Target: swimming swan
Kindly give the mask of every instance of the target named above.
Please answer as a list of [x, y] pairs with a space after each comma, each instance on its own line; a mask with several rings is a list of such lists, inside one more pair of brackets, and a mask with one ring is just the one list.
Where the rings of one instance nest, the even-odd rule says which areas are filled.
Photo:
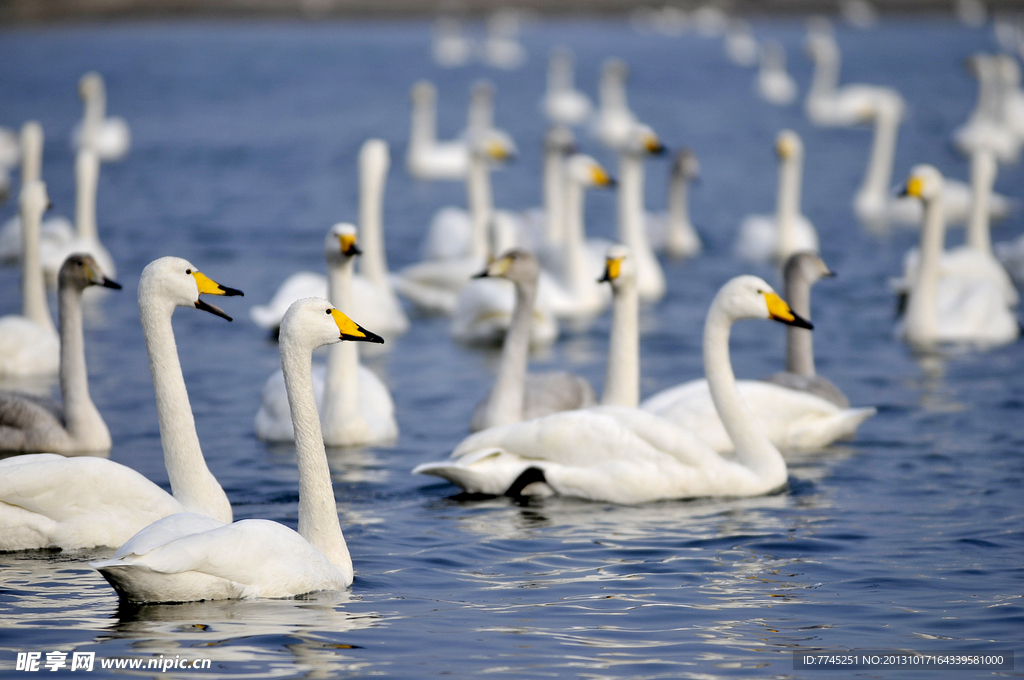
[[490, 264], [479, 276], [505, 278], [515, 285], [515, 304], [509, 329], [505, 337], [497, 376], [490, 394], [475, 408], [470, 425], [471, 432], [537, 417], [560, 411], [585, 407], [595, 404], [593, 389], [586, 380], [565, 372], [527, 373], [530, 332], [540, 270], [538, 261], [531, 253], [521, 250], [512, 250]]
[[674, 157], [669, 179], [667, 212], [647, 215], [646, 224], [651, 245], [656, 250], [664, 251], [670, 258], [679, 259], [692, 257], [702, 253], [702, 241], [691, 221], [689, 207], [689, 186], [700, 178], [700, 168], [698, 158], [692, 150], [684, 148], [678, 151]]
[[777, 135], [775, 148], [779, 161], [779, 174], [776, 212], [774, 216], [752, 215], [745, 217], [741, 224], [735, 247], [736, 257], [753, 262], [772, 261], [782, 263], [793, 253], [802, 250], [817, 251], [819, 246], [817, 234], [813, 226], [802, 213], [800, 206], [804, 148], [800, 137], [792, 130], [783, 130]]
[[639, 123], [630, 130], [623, 145], [619, 147], [618, 240], [628, 248], [637, 265], [637, 286], [642, 301], [653, 302], [664, 296], [666, 286], [664, 274], [649, 242], [646, 223], [648, 216], [644, 206], [644, 160], [651, 155], [663, 155], [667, 150], [652, 129]]
[[729, 356], [729, 332], [734, 321], [747, 318], [774, 319], [787, 323], [803, 323], [761, 278], [743, 275], [731, 280], [718, 292], [708, 312], [704, 334], [704, 364], [715, 402], [736, 448], [735, 460], [726, 460], [691, 433], [643, 410], [614, 406], [564, 412], [529, 421], [481, 431], [468, 437], [454, 450], [449, 461], [421, 464], [413, 472], [443, 477], [471, 493], [519, 495], [537, 493], [549, 493], [624, 504], [634, 504], [666, 499], [711, 496], [748, 496], [766, 494], [787, 484], [787, 467], [780, 453], [760, 430], [737, 390]]
[[72, 131], [72, 145], [77, 151], [87, 147], [92, 150], [104, 161], [116, 161], [122, 159], [128, 152], [131, 142], [130, 128], [122, 117], [106, 117], [106, 91], [102, 76], [96, 72], [88, 72], [80, 78], [78, 90], [84, 105], [83, 119]]
[[755, 83], [757, 93], [764, 100], [775, 105], [786, 106], [794, 102], [798, 94], [798, 87], [795, 80], [787, 71], [785, 49], [781, 43], [775, 40], [768, 40], [761, 45], [759, 51], [759, 68]]
[[384, 342], [380, 337], [363, 329], [322, 299], [308, 298], [295, 302], [281, 321], [280, 350], [294, 428], [299, 474], [298, 532], [274, 521], [254, 519], [228, 523], [190, 513], [175, 514], [149, 525], [124, 544], [111, 559], [90, 564], [106, 578], [122, 600], [141, 602], [173, 602], [217, 599], [289, 597], [318, 590], [341, 590], [351, 585], [354, 576], [351, 558], [342, 533], [315, 402], [311, 373], [311, 358], [314, 348], [341, 340]]
[[406, 160], [407, 169], [414, 178], [424, 180], [463, 180], [469, 167], [469, 144], [462, 139], [441, 142], [437, 140], [437, 108], [436, 104], [437, 94], [436, 88], [428, 81], [422, 80], [415, 83], [411, 90], [411, 99], [412, 105], [410, 137]]
[[870, 122], [879, 100], [900, 96], [895, 90], [885, 87], [860, 84], [849, 84], [839, 88], [840, 56], [839, 48], [829, 25], [823, 26], [819, 24], [819, 28], [810, 30], [805, 45], [806, 52], [814, 63], [813, 75], [805, 103], [806, 116], [816, 125], [832, 127], [837, 126], [853, 126]]
[[144, 527], [162, 517], [181, 512], [199, 513], [220, 521], [232, 521], [232, 512], [228, 499], [206, 465], [201, 450], [175, 344], [171, 318], [176, 306], [194, 307], [231, 320], [222, 310], [200, 299], [200, 294], [241, 295], [240, 291], [218, 285], [182, 258], [164, 257], [145, 267], [139, 285], [139, 308], [154, 385], [164, 457], [173, 496], [131, 468], [103, 458], [85, 457], [68, 458], [50, 453], [23, 455], [0, 460], [0, 550], [19, 550], [56, 547], [66, 549], [121, 545]]
[[582, 124], [590, 116], [593, 106], [588, 96], [574, 87], [574, 61], [572, 52], [567, 47], [557, 47], [550, 52], [547, 76], [547, 91], [541, 103], [542, 110], [552, 123], [572, 126]]
[[60, 272], [58, 300], [60, 335], [60, 384], [63, 403], [59, 404], [16, 392], [0, 392], [0, 452], [46, 452], [66, 454], [110, 451], [111, 438], [104, 420], [92, 401], [89, 393], [83, 334], [81, 300], [83, 289], [93, 285], [121, 289], [120, 285], [106, 277], [93, 258], [86, 254], [73, 254], [66, 261]]
[[[350, 343], [338, 343], [329, 348], [327, 363], [313, 366], [312, 379], [325, 442], [329, 446], [351, 446], [375, 444], [393, 440], [399, 435], [394, 413], [394, 404], [388, 389], [378, 377], [359, 362], [358, 346]], [[353, 307], [353, 270], [355, 257], [360, 254], [354, 225], [339, 222], [330, 229], [325, 239], [324, 250], [327, 263], [330, 297], [340, 311]], [[277, 370], [268, 378], [261, 394], [261, 404], [255, 419], [256, 437], [266, 441], [293, 441], [294, 434], [283, 371]]]

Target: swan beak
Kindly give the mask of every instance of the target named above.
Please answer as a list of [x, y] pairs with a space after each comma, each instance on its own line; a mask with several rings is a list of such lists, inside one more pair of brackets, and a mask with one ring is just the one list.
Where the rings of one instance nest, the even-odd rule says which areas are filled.
[[923, 190], [923, 181], [918, 177], [911, 177], [898, 195], [902, 197], [909, 196], [920, 198]]
[[506, 255], [490, 262], [484, 271], [474, 275], [472, 278], [499, 277], [505, 276], [513, 259], [510, 255]]
[[617, 181], [612, 177], [608, 173], [602, 166], [594, 166], [591, 170], [594, 183], [598, 186], [605, 187], [614, 187], [617, 185]]
[[363, 251], [358, 246], [356, 242], [356, 236], [353, 234], [344, 234], [339, 236], [340, 245], [342, 254], [348, 257], [352, 257], [361, 255]]
[[787, 303], [775, 293], [769, 292], [763, 293], [766, 301], [770, 318], [790, 326], [812, 330], [813, 326], [810, 322], [793, 312]]
[[[217, 283], [198, 271], [193, 271], [192, 274], [196, 281], [199, 294], [206, 294], [228, 296], [241, 296], [245, 294], [240, 290], [227, 287]], [[195, 301], [195, 308], [206, 311], [230, 321], [234, 320], [219, 308], [200, 299]]]
[[501, 143], [496, 141], [491, 141], [487, 146], [488, 155], [492, 158], [499, 161], [511, 161], [515, 155], [513, 151]]
[[606, 267], [603, 276], [598, 281], [598, 283], [611, 282], [615, 281], [619, 276], [621, 268], [622, 258], [608, 258], [606, 261]]
[[647, 152], [653, 155], [662, 155], [667, 152], [667, 148], [656, 136], [650, 135], [646, 135], [643, 141], [644, 148]]
[[119, 290], [122, 289], [122, 285], [115, 281], [104, 276], [99, 284], [103, 287]]
[[380, 336], [375, 334], [367, 330], [360, 326], [340, 311], [332, 308], [329, 311], [340, 331], [340, 340], [357, 341], [369, 342], [379, 344], [384, 344], [384, 339]]

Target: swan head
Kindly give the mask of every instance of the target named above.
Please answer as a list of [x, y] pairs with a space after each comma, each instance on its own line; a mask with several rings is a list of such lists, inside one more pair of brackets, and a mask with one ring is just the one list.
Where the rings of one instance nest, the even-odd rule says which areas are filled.
[[23, 215], [27, 214], [35, 217], [40, 218], [51, 205], [47, 190], [46, 184], [41, 180], [31, 180], [24, 185], [21, 190], [19, 196], [19, 208]]
[[426, 105], [433, 104], [436, 99], [436, 88], [432, 83], [426, 80], [418, 80], [412, 87], [410, 93], [411, 100], [414, 105]]
[[357, 244], [357, 230], [354, 224], [348, 223], [337, 223], [329, 230], [324, 243], [325, 255], [329, 262], [345, 261], [363, 253]]
[[627, 247], [620, 244], [614, 244], [607, 249], [604, 275], [597, 281], [600, 283], [607, 282], [611, 284], [613, 290], [619, 290], [623, 285], [634, 283], [636, 279], [636, 266]]
[[1021, 69], [1015, 58], [1009, 55], [1001, 54], [994, 57], [997, 61], [998, 71], [1004, 84], [1012, 88], [1016, 88], [1020, 86], [1021, 82]]
[[105, 96], [105, 85], [102, 77], [98, 72], [90, 71], [83, 75], [80, 80], [78, 86], [79, 97], [84, 101], [89, 101]]
[[784, 277], [786, 281], [799, 280], [810, 286], [822, 278], [835, 276], [835, 272], [828, 267], [818, 253], [811, 251], [798, 251], [790, 256], [787, 260], [784, 267]]
[[513, 159], [518, 153], [514, 142], [509, 135], [493, 128], [487, 130], [479, 131], [472, 135], [471, 142], [471, 148], [474, 155], [489, 162], [505, 162]]
[[933, 166], [921, 163], [913, 168], [903, 189], [899, 195], [904, 196], [912, 196], [927, 201], [939, 198], [943, 190], [944, 179], [940, 172]]
[[58, 280], [60, 289], [69, 288], [81, 291], [87, 287], [95, 285], [119, 290], [123, 287], [116, 282], [106, 277], [100, 266], [91, 255], [84, 253], [75, 253], [67, 257], [60, 268]]
[[803, 146], [802, 141], [797, 133], [788, 129], [779, 132], [776, 139], [775, 150], [778, 158], [783, 161], [800, 159], [803, 155]]
[[820, 30], [812, 26], [810, 20], [808, 23], [808, 34], [804, 45], [806, 53], [813, 61], [835, 61], [839, 56], [839, 49], [831, 29], [831, 24], [827, 22], [827, 30]]
[[575, 154], [568, 159], [566, 166], [566, 175], [574, 182], [585, 187], [603, 187], [608, 188], [616, 186], [617, 182], [595, 159], [590, 156], [582, 154]]
[[540, 273], [540, 264], [536, 257], [528, 251], [521, 249], [515, 248], [507, 251], [489, 264], [485, 270], [475, 275], [474, 278], [486, 278], [490, 277], [507, 279], [518, 285], [536, 283]]
[[551, 126], [545, 135], [544, 144], [545, 151], [565, 155], [573, 153], [576, 148], [575, 141], [575, 137], [572, 131], [568, 126], [559, 124]]
[[280, 330], [280, 339], [282, 346], [302, 345], [310, 352], [317, 347], [342, 341], [356, 341], [383, 344], [384, 339], [362, 327], [330, 304], [326, 299], [313, 297], [298, 300], [291, 305], [282, 319]]
[[233, 319], [219, 308], [200, 299], [201, 294], [228, 296], [243, 296], [242, 291], [224, 286], [210, 279], [184, 258], [168, 256], [157, 259], [145, 267], [140, 278], [138, 295], [140, 308], [145, 308], [159, 302], [172, 306], [187, 306], [209, 312], [231, 321]]
[[19, 141], [23, 158], [35, 158], [41, 156], [44, 139], [43, 129], [40, 123], [34, 120], [31, 120], [24, 123], [21, 128]]
[[387, 142], [381, 139], [367, 139], [361, 147], [359, 157], [359, 164], [360, 168], [372, 168], [381, 169], [386, 173], [390, 160], [389, 148]]
[[795, 313], [783, 299], [761, 278], [749, 275], [744, 275], [732, 279], [721, 288], [714, 301], [709, 312], [709, 317], [717, 311], [724, 312], [728, 318], [734, 321], [741, 319], [768, 319], [778, 321], [784, 324], [801, 328], [813, 329], [813, 325]]
[[673, 162], [671, 171], [673, 176], [682, 178], [688, 181], [693, 181], [699, 179], [700, 175], [700, 167], [697, 155], [690, 148], [681, 148], [675, 155]]
[[635, 153], [643, 155], [661, 155], [665, 153], [667, 149], [654, 131], [650, 126], [643, 124], [635, 124], [630, 131], [623, 149], [626, 153]]
[[619, 85], [623, 84], [628, 76], [628, 66], [624, 60], [617, 58], [610, 58], [604, 62], [602, 69], [602, 79], [605, 83]]

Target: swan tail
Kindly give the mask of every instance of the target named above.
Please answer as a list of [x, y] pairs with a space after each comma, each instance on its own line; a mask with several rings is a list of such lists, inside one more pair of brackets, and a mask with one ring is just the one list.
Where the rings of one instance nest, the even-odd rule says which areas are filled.
[[802, 427], [796, 427], [791, 431], [788, 448], [803, 451], [819, 449], [834, 441], [850, 439], [854, 437], [860, 425], [868, 418], [876, 414], [877, 409], [873, 407], [846, 409], [829, 418], [821, 419], [816, 419]]
[[[458, 486], [468, 493], [497, 496], [506, 495], [521, 495], [524, 488], [534, 482], [543, 481], [543, 472], [538, 466], [532, 465], [519, 457], [494, 448], [469, 453], [457, 460], [434, 462], [422, 464], [413, 469], [413, 473], [440, 477]], [[536, 479], [536, 472], [522, 477], [529, 468], [539, 471], [541, 479]]]

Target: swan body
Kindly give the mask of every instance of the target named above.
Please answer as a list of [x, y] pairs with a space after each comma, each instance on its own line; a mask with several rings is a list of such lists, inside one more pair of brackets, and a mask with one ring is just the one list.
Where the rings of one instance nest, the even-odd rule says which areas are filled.
[[[386, 257], [383, 229], [383, 204], [384, 186], [390, 162], [387, 144], [383, 140], [371, 139], [364, 142], [359, 154], [360, 186], [359, 200], [360, 238], [362, 245], [362, 272], [352, 276], [352, 306], [350, 310], [353, 317], [367, 320], [386, 338], [398, 337], [408, 331], [409, 320], [393, 288]], [[266, 305], [256, 305], [250, 309], [250, 318], [261, 327], [276, 331], [284, 314], [293, 302], [304, 297], [328, 297], [328, 280], [323, 274], [301, 271], [288, 276]]]
[[792, 253], [802, 250], [818, 251], [818, 236], [813, 226], [800, 212], [800, 193], [802, 180], [803, 146], [799, 137], [794, 131], [784, 130], [777, 137], [775, 149], [780, 161], [777, 208], [775, 217], [756, 215], [746, 217], [741, 224], [735, 248], [736, 256], [749, 261], [769, 261], [784, 262]]
[[941, 271], [941, 261], [944, 250], [945, 224], [942, 201], [942, 175], [933, 166], [919, 165], [913, 169], [904, 192], [924, 202], [925, 218], [921, 232], [920, 257], [915, 279], [909, 293], [904, 317], [896, 332], [915, 349], [928, 350], [945, 343], [965, 344], [985, 347], [1009, 343], [1019, 336], [1020, 328], [1006, 301], [1006, 292], [990, 279], [944, 275]]
[[760, 47], [759, 58], [759, 68], [755, 83], [758, 95], [764, 100], [775, 105], [786, 106], [794, 102], [798, 94], [798, 88], [796, 82], [786, 69], [786, 59], [784, 47], [778, 41], [767, 41]]
[[840, 63], [839, 48], [830, 30], [816, 30], [808, 36], [805, 47], [814, 64], [814, 72], [805, 103], [806, 114], [812, 123], [821, 126], [853, 126], [870, 122], [879, 100], [898, 95], [893, 89], [878, 86], [857, 84], [838, 86]]
[[521, 250], [511, 250], [490, 264], [479, 276], [505, 278], [514, 285], [515, 303], [508, 331], [505, 335], [497, 378], [490, 394], [475, 409], [469, 429], [475, 431], [545, 415], [554, 412], [591, 406], [594, 402], [593, 390], [585, 380], [564, 372], [527, 375], [528, 354], [531, 336], [530, 327], [533, 322], [540, 267], [538, 261], [531, 253]]
[[694, 152], [685, 148], [678, 151], [674, 158], [670, 175], [668, 197], [668, 210], [664, 213], [649, 215], [645, 223], [652, 248], [663, 251], [671, 257], [678, 259], [693, 257], [701, 253], [703, 245], [700, 238], [690, 219], [689, 208], [689, 187], [700, 175], [699, 162]]
[[39, 258], [39, 225], [43, 213], [49, 203], [45, 183], [35, 180], [23, 186], [19, 198], [19, 206], [23, 235], [21, 288], [22, 292], [22, 315], [9, 315], [0, 317], [0, 376], [21, 376], [54, 375], [58, 372], [60, 356], [60, 342], [47, 305], [43, 272]]
[[98, 72], [88, 72], [79, 81], [79, 93], [84, 105], [84, 113], [82, 121], [76, 126], [72, 133], [72, 147], [78, 150], [85, 148], [91, 149], [103, 161], [120, 161], [128, 152], [131, 142], [130, 128], [122, 117], [106, 117], [106, 93], [104, 81]]
[[571, 126], [583, 124], [591, 114], [593, 107], [590, 98], [574, 87], [574, 73], [573, 54], [566, 48], [557, 48], [552, 51], [549, 59], [547, 79], [547, 91], [541, 103], [541, 108], [551, 123]]
[[222, 310], [200, 299], [200, 294], [237, 295], [241, 292], [216, 284], [183, 259], [164, 257], [148, 265], [141, 276], [139, 291], [140, 312], [153, 376], [164, 456], [173, 496], [128, 467], [103, 458], [85, 457], [68, 458], [52, 453], [31, 454], [0, 460], [0, 551], [46, 548], [76, 549], [100, 546], [120, 546], [143, 528], [162, 517], [181, 512], [200, 513], [214, 521], [232, 521], [231, 505], [203, 459], [174, 341], [171, 316], [176, 306], [191, 306], [228, 318]]
[[50, 452], [64, 454], [110, 451], [111, 438], [106, 424], [90, 398], [86, 368], [82, 324], [81, 295], [87, 286], [96, 285], [119, 289], [120, 285], [104, 276], [102, 271], [90, 256], [79, 253], [68, 258], [61, 270], [59, 293], [59, 311], [61, 344], [60, 377], [63, 405], [53, 408], [28, 395], [0, 391], [0, 452]]
[[322, 299], [310, 298], [295, 302], [282, 321], [280, 347], [294, 426], [299, 468], [299, 509], [298, 532], [268, 520], [245, 520], [229, 524], [194, 514], [174, 514], [143, 529], [119, 549], [112, 559], [90, 564], [106, 578], [123, 601], [160, 602], [266, 597], [289, 597], [312, 591], [346, 589], [353, 581], [353, 569], [350, 554], [341, 530], [311, 380], [311, 358], [314, 348], [343, 339], [382, 342], [381, 338], [360, 327]]
[[[311, 376], [318, 411], [321, 415], [322, 432], [325, 443], [330, 446], [349, 446], [375, 444], [394, 440], [398, 435], [394, 404], [389, 391], [379, 378], [360, 363], [356, 346], [350, 343], [340, 343], [330, 346], [327, 364], [314, 366]], [[354, 260], [360, 253], [357, 243], [355, 226], [340, 222], [332, 227], [325, 238], [324, 249], [330, 281], [330, 296], [340, 311], [352, 307], [355, 293], [352, 287]], [[256, 437], [266, 441], [293, 441], [294, 433], [283, 370], [277, 370], [267, 379], [261, 394], [261, 403], [255, 419]]]
[[437, 141], [436, 108], [436, 99], [437, 95], [435, 87], [429, 81], [418, 81], [411, 90], [412, 109], [411, 120], [411, 130], [406, 162], [408, 171], [413, 177], [423, 180], [463, 180], [469, 167], [469, 146], [465, 140], [454, 140], [441, 142]]
[[755, 424], [736, 389], [728, 354], [729, 329], [735, 320], [746, 318], [777, 318], [799, 324], [797, 318], [763, 280], [748, 275], [731, 280], [720, 290], [710, 308], [705, 326], [704, 359], [716, 404], [735, 444], [736, 460], [726, 460], [690, 432], [652, 414], [635, 408], [606, 405], [590, 409], [557, 413], [542, 418], [488, 429], [471, 435], [456, 448], [448, 461], [419, 465], [413, 472], [443, 477], [472, 493], [520, 495], [550, 493], [631, 505], [664, 499], [709, 496], [747, 496], [767, 493], [785, 485], [787, 477], [785, 461]]

